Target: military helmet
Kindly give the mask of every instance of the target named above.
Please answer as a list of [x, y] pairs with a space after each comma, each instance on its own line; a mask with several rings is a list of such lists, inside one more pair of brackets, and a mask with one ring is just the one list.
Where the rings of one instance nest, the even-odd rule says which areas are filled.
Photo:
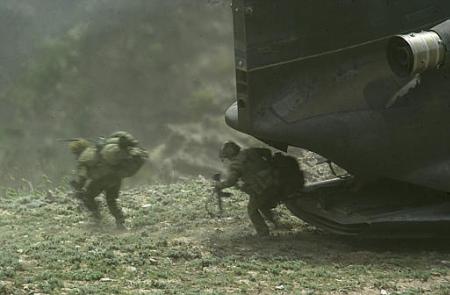
[[134, 136], [129, 133], [125, 131], [118, 131], [113, 133], [112, 133], [109, 138], [113, 139], [117, 138], [119, 146], [124, 147], [132, 146], [133, 147], [138, 145], [139, 143], [134, 137]]
[[69, 143], [69, 148], [72, 153], [76, 155], [79, 155], [91, 145], [88, 140], [82, 138], [78, 138], [73, 140]]
[[241, 147], [234, 142], [232, 141], [228, 141], [224, 143], [220, 151], [220, 155], [219, 153], [220, 158], [230, 158], [234, 157], [240, 153]]

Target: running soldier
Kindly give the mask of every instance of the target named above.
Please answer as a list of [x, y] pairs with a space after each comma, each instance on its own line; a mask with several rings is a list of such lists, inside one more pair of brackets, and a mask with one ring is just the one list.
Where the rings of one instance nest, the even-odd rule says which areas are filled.
[[109, 138], [101, 138], [94, 144], [84, 139], [77, 139], [70, 143], [69, 148], [74, 153], [77, 158], [77, 162], [76, 177], [70, 183], [75, 190], [76, 197], [82, 201], [85, 206], [91, 213], [96, 223], [100, 223], [101, 217], [99, 206], [95, 198], [104, 191], [109, 212], [115, 217], [117, 228], [121, 229], [125, 229], [125, 218], [122, 210], [117, 203], [123, 178], [130, 177], [137, 173], [144, 163], [147, 157], [147, 152], [138, 146], [138, 142], [131, 134], [122, 131], [113, 133]]

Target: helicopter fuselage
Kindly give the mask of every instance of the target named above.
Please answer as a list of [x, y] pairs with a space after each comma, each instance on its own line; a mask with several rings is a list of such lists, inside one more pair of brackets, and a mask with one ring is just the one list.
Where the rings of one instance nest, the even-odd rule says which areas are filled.
[[336, 163], [353, 174], [371, 178], [388, 178], [428, 187], [436, 190], [450, 192], [450, 71], [447, 67], [408, 77], [397, 77], [388, 65], [386, 50], [389, 38], [394, 35], [428, 29], [450, 18], [450, 2], [441, 0], [419, 1], [363, 1], [233, 0], [233, 7], [235, 30], [237, 101], [227, 112], [227, 123], [232, 127], [281, 149], [285, 149], [289, 146], [301, 147], [317, 153]]

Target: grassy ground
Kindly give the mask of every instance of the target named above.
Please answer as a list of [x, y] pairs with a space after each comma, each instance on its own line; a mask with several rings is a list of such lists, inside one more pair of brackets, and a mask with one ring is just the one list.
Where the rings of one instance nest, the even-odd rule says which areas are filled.
[[278, 212], [286, 223], [292, 226], [293, 230], [275, 231], [273, 237], [262, 239], [255, 237], [245, 212], [246, 197], [236, 192], [233, 198], [225, 202], [226, 212], [222, 219], [209, 218], [203, 203], [210, 197], [208, 182], [201, 178], [164, 186], [148, 186], [122, 192], [121, 201], [127, 215], [128, 232], [115, 232], [113, 221], [106, 211], [102, 228], [93, 227], [75, 201], [59, 190], [48, 193], [5, 191], [0, 198], [0, 241], [1, 245], [0, 266], [0, 294], [299, 294], [450, 294], [450, 250], [448, 242], [424, 241], [359, 241], [342, 239], [321, 232], [291, 216], [283, 207]]

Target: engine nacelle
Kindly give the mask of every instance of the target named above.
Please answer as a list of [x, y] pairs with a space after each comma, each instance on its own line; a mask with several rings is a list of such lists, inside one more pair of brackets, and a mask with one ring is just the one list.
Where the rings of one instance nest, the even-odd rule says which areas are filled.
[[428, 70], [437, 69], [446, 63], [450, 58], [450, 20], [448, 20], [434, 27], [429, 31], [425, 31], [418, 33], [412, 33], [404, 35], [398, 35], [391, 38], [388, 43], [387, 54], [389, 65], [394, 73], [401, 77], [413, 76], [424, 72]]

